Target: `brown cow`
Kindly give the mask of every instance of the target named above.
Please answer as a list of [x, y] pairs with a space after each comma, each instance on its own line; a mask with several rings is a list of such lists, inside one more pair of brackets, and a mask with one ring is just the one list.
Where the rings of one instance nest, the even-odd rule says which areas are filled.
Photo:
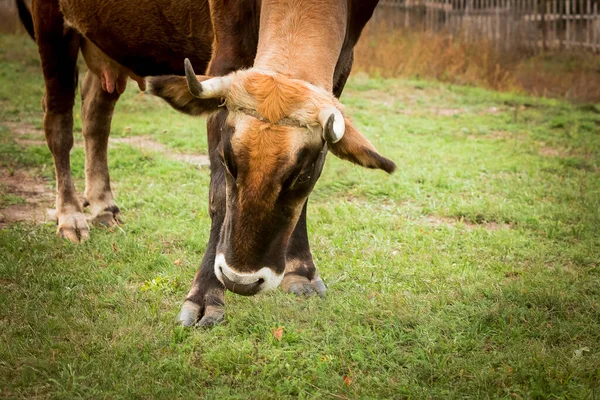
[[[352, 0], [262, 0], [259, 13], [251, 7], [244, 13], [232, 15], [222, 1], [210, 0], [211, 17], [215, 33], [215, 49], [207, 76], [195, 76], [190, 62], [186, 61], [186, 78], [175, 76], [149, 78], [151, 92], [167, 100], [174, 108], [192, 115], [215, 113], [209, 119], [209, 149], [211, 160], [210, 205], [212, 224], [208, 248], [179, 316], [180, 323], [191, 326], [200, 318], [198, 325], [210, 325], [222, 320], [224, 287], [239, 294], [251, 295], [282, 284], [284, 290], [300, 294], [324, 293], [325, 287], [316, 270], [310, 252], [306, 230], [306, 209], [307, 199], [321, 172], [328, 149], [339, 157], [363, 166], [393, 172], [396, 164], [380, 155], [343, 114], [343, 108], [337, 101], [350, 71], [354, 46], [378, 1]], [[258, 37], [256, 55], [246, 41], [253, 37]]]
[[[306, 229], [307, 198], [320, 174], [328, 150], [342, 158], [364, 166], [393, 172], [395, 164], [377, 153], [371, 144], [351, 125], [338, 101], [352, 65], [354, 47], [378, 0], [242, 0], [201, 2], [156, 0], [115, 1], [33, 0], [33, 22], [46, 82], [44, 126], [48, 143], [54, 157], [57, 177], [58, 234], [77, 242], [90, 235], [70, 177], [69, 154], [72, 144], [72, 110], [76, 85], [76, 58], [80, 48], [89, 67], [82, 88], [86, 167], [86, 194], [94, 219], [109, 225], [118, 222], [118, 212], [110, 188], [106, 158], [106, 149], [113, 107], [130, 76], [143, 88], [145, 83], [140, 77], [151, 75], [183, 74], [183, 58], [190, 57], [185, 70], [188, 79], [176, 76], [153, 77], [150, 81], [153, 91], [181, 111], [194, 115], [212, 113], [207, 126], [211, 167], [210, 208], [212, 223], [208, 247], [178, 318], [183, 325], [211, 325], [223, 319], [224, 287], [247, 296], [282, 283], [284, 290], [298, 294], [325, 293], [325, 287], [312, 261]], [[194, 76], [191, 65], [204, 69], [213, 48], [207, 76]]]
[[[38, 44], [45, 82], [44, 107], [44, 128], [46, 140], [54, 158], [57, 188], [56, 205], [59, 235], [75, 242], [88, 239], [89, 231], [82, 205], [89, 205], [93, 221], [109, 226], [120, 222], [118, 209], [111, 190], [107, 162], [107, 146], [113, 110], [130, 77], [137, 81], [142, 91], [145, 86], [144, 75], [183, 74], [183, 59], [188, 56], [203, 69], [208, 65], [212, 51], [213, 33], [207, 1], [138, 0], [132, 1], [106, 0], [33, 0], [31, 16], [23, 0], [17, 0], [21, 17]], [[86, 183], [84, 204], [80, 202], [72, 181], [70, 167], [70, 153], [73, 143], [73, 108], [78, 77], [77, 60], [80, 49], [89, 69], [81, 84], [83, 134], [85, 142], [86, 163], [85, 167]]]

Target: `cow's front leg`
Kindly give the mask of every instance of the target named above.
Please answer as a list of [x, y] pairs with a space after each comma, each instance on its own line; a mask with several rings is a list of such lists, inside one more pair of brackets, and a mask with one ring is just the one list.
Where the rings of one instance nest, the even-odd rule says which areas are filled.
[[217, 278], [214, 272], [215, 257], [222, 220], [218, 221], [213, 217], [209, 241], [206, 251], [200, 266], [195, 276], [190, 290], [187, 295], [177, 319], [180, 324], [184, 326], [190, 326], [194, 325], [206, 327], [215, 325], [221, 322], [224, 316], [224, 294], [225, 288]]
[[177, 319], [182, 326], [212, 326], [221, 322], [224, 316], [224, 297], [225, 287], [217, 278], [214, 272], [216, 249], [219, 242], [221, 228], [225, 217], [226, 206], [225, 169], [219, 159], [217, 149], [221, 134], [220, 133], [227, 114], [223, 111], [208, 119], [208, 128], [209, 150], [211, 161], [211, 178], [209, 196], [209, 209], [211, 220], [211, 227], [208, 245], [200, 266], [194, 277], [191, 288], [187, 295]]
[[298, 295], [310, 295], [317, 294], [324, 297], [326, 288], [315, 267], [309, 245], [306, 222], [307, 203], [305, 203], [300, 217], [289, 242], [286, 254], [286, 269], [284, 277], [281, 284], [282, 289], [286, 292]]
[[106, 226], [112, 226], [121, 222], [119, 215], [119, 210], [116, 204], [111, 190], [107, 158], [107, 149], [112, 117], [115, 105], [120, 95], [116, 90], [112, 94], [103, 90], [101, 80], [94, 72], [88, 71], [85, 76], [81, 89], [82, 105], [82, 115], [83, 135], [85, 143], [85, 172], [86, 178], [85, 201], [90, 207], [93, 222]]

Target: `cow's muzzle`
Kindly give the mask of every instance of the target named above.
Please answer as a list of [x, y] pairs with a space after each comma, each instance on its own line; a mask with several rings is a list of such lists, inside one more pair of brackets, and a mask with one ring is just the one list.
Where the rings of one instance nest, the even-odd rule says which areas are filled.
[[237, 294], [248, 296], [254, 295], [258, 293], [278, 287], [282, 279], [284, 274], [278, 274], [268, 267], [264, 267], [255, 272], [247, 273], [236, 272], [232, 267], [228, 265], [223, 254], [218, 254], [215, 259], [214, 271], [216, 276], [227, 289]]

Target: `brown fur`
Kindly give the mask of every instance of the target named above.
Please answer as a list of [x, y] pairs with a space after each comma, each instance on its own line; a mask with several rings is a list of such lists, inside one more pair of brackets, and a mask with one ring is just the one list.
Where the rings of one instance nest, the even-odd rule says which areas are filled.
[[247, 92], [256, 102], [256, 111], [270, 122], [274, 123], [285, 117], [290, 115], [292, 111], [302, 105], [307, 99], [309, 95], [308, 87], [297, 84], [293, 84], [290, 80], [286, 80], [279, 76], [275, 75], [254, 74], [249, 77], [245, 83], [245, 88]]
[[212, 25], [210, 19], [208, 0], [127, 0], [35, 0], [33, 1], [57, 2], [67, 24], [89, 40], [111, 59], [140, 76], [171, 74], [183, 74], [183, 58], [188, 57], [197, 66], [206, 66], [210, 59], [213, 39]]
[[395, 163], [388, 159], [380, 155], [370, 141], [357, 131], [350, 121], [346, 117], [345, 122], [346, 129], [344, 135], [340, 141], [329, 146], [330, 151], [340, 158], [368, 168], [378, 168], [390, 173], [394, 172], [396, 168]]
[[309, 82], [325, 89], [330, 92], [332, 90], [334, 70], [343, 45], [346, 31], [347, 2], [336, 0], [261, 0], [261, 10], [260, 33], [257, 55], [254, 66], [267, 69]]
[[[283, 118], [288, 118], [296, 120], [300, 126], [318, 125], [317, 117], [320, 110], [325, 107], [333, 106], [343, 110], [341, 105], [333, 95], [297, 79], [291, 79], [280, 74], [270, 74], [252, 69], [233, 73], [229, 75], [232, 83], [224, 99], [215, 99], [195, 98], [189, 91], [185, 78], [177, 76], [161, 76], [148, 78], [149, 89], [151, 93], [163, 98], [177, 110], [193, 115], [207, 114], [216, 111], [216, 107], [224, 103], [230, 111], [254, 111], [263, 119], [271, 123], [277, 123]], [[203, 75], [195, 75], [200, 82], [211, 78]]]
[[259, 202], [263, 204], [265, 209], [271, 208], [280, 188], [269, 185], [269, 181], [276, 182], [273, 178], [286, 162], [289, 156], [287, 152], [290, 147], [290, 137], [292, 133], [292, 128], [268, 124], [250, 118], [248, 128], [242, 135], [239, 140], [234, 140], [233, 145], [241, 157], [248, 160], [247, 170], [239, 176], [242, 182], [239, 200], [241, 206], [245, 202], [250, 202], [255, 208], [255, 213], [261, 209]]
[[[159, 76], [148, 79], [150, 93], [164, 99], [174, 108], [186, 114], [200, 116], [198, 115], [209, 114], [217, 110], [221, 103], [221, 99], [199, 99], [193, 96], [189, 91], [185, 77], [175, 76]], [[201, 81], [211, 78], [206, 76], [196, 76]]]
[[253, 64], [255, 58], [257, 47], [259, 27], [260, 1], [246, 0], [209, 0], [211, 20], [214, 32], [213, 53], [207, 72], [214, 76], [221, 76], [240, 69], [250, 68]]

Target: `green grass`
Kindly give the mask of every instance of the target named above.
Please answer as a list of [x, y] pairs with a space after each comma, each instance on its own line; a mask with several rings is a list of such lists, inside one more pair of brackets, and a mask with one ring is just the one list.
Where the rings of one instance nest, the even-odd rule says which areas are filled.
[[[600, 116], [598, 106], [578, 107], [563, 102], [422, 81], [388, 80], [354, 76], [342, 98], [355, 123], [383, 153], [396, 161], [399, 169], [393, 176], [356, 167], [330, 156], [309, 204], [309, 231], [313, 254], [328, 288], [326, 298], [297, 298], [279, 291], [248, 298], [227, 293], [226, 322], [211, 330], [181, 329], [173, 321], [205, 249], [208, 233], [208, 171], [120, 145], [109, 148], [111, 176], [126, 223], [121, 230], [93, 229], [91, 242], [74, 246], [54, 236], [55, 226], [20, 224], [0, 232], [0, 397], [5, 398], [392, 398], [575, 398], [600, 398]], [[138, 93], [131, 84], [115, 113], [112, 135], [144, 135], [184, 151], [206, 151], [205, 122], [180, 115], [156, 99]], [[35, 46], [26, 38], [0, 36], [0, 121], [41, 123], [40, 100], [43, 88]], [[35, 167], [41, 176], [53, 176], [52, 159], [46, 147], [18, 147], [9, 129], [0, 128], [0, 165], [14, 169]], [[78, 190], [83, 190], [83, 153], [80, 147], [73, 150], [72, 164]], [[282, 341], [275, 340], [271, 330], [284, 326]]]
[[25, 204], [27, 200], [20, 196], [10, 193], [6, 192], [5, 188], [0, 184], [0, 208], [8, 207], [14, 205], [16, 205]]

